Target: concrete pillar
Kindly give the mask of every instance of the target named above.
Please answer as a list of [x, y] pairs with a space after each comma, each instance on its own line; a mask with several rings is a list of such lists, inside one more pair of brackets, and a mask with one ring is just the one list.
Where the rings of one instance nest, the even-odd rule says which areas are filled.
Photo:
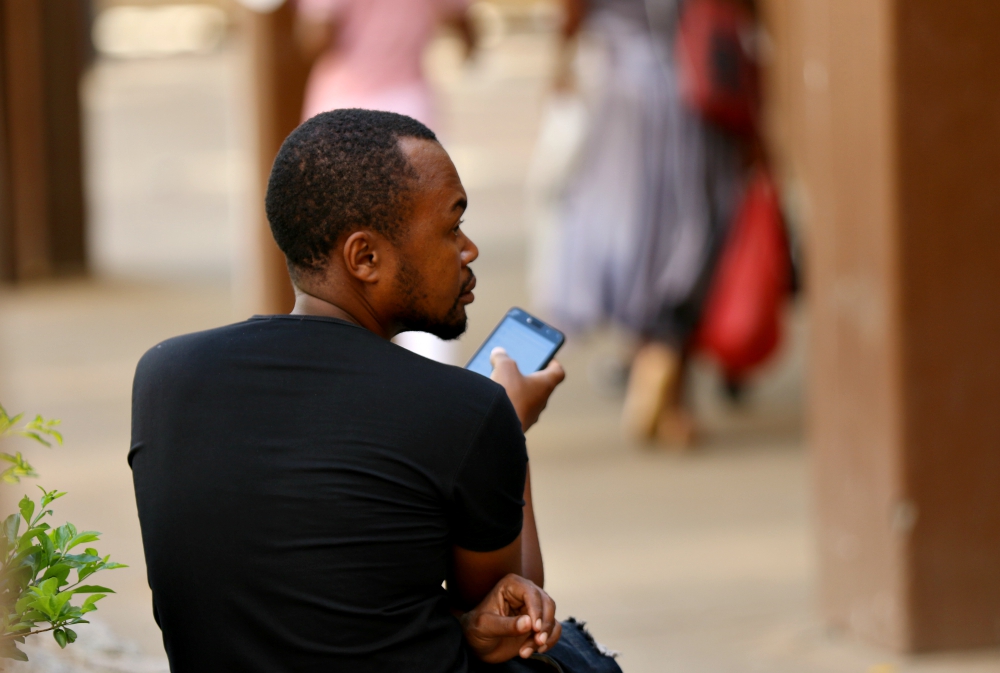
[[1000, 185], [1000, 3], [964, 0], [768, 0], [768, 10], [784, 32], [776, 36], [777, 58], [773, 73], [785, 99], [783, 115], [790, 121], [779, 143], [805, 184], [808, 300], [810, 314], [809, 437], [814, 468], [821, 571], [822, 608], [828, 621], [868, 640], [906, 652], [1000, 645]]

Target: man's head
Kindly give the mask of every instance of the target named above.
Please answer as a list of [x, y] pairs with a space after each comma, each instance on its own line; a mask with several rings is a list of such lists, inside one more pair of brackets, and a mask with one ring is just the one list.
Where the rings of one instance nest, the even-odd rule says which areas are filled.
[[453, 164], [431, 130], [415, 120], [398, 114], [355, 109], [326, 112], [306, 121], [287, 138], [274, 162], [266, 196], [266, 212], [277, 244], [285, 254], [293, 281], [300, 290], [335, 304], [351, 313], [364, 310], [388, 333], [418, 329], [451, 339], [465, 331], [465, 306], [472, 301], [474, 277], [468, 266], [479, 252], [459, 228], [467, 197]]

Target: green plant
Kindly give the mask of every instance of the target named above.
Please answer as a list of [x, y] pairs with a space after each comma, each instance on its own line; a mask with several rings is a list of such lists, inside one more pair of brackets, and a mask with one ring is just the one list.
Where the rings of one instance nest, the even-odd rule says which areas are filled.
[[[18, 510], [3, 521], [0, 539], [0, 658], [28, 661], [28, 657], [17, 646], [30, 636], [51, 631], [60, 648], [75, 641], [77, 636], [71, 625], [87, 623], [83, 615], [97, 609], [95, 604], [113, 590], [97, 585], [86, 585], [82, 582], [98, 571], [126, 567], [100, 555], [96, 549], [87, 546], [82, 553], [70, 553], [76, 548], [99, 539], [99, 533], [92, 531], [79, 532], [71, 522], [55, 528], [42, 520], [54, 513], [47, 506], [67, 493], [40, 488], [42, 494], [37, 503], [26, 495], [19, 501]], [[59, 422], [38, 416], [22, 424], [23, 413], [12, 417], [0, 405], [0, 439], [18, 436], [49, 446], [54, 442], [62, 445], [62, 435], [55, 429]], [[2, 482], [15, 484], [25, 477], [38, 477], [33, 468], [18, 451], [14, 454], [0, 453], [0, 460], [10, 464], [0, 475]], [[74, 606], [73, 599], [86, 594], [82, 603]], [[76, 571], [76, 581], [71, 583], [70, 575]]]

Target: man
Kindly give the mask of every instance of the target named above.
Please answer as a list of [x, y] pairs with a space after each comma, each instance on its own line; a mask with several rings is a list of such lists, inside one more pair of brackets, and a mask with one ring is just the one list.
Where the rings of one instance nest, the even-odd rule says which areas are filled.
[[289, 136], [275, 160], [265, 202], [275, 241], [285, 253], [298, 300], [291, 315], [259, 316], [235, 325], [171, 339], [151, 349], [138, 364], [133, 393], [133, 436], [130, 456], [155, 615], [174, 671], [418, 671], [463, 672], [478, 661], [493, 663], [549, 651], [561, 636], [552, 601], [542, 590], [543, 568], [534, 521], [523, 431], [535, 422], [564, 373], [558, 364], [524, 377], [502, 352], [494, 353], [495, 382], [463, 369], [434, 363], [389, 342], [398, 332], [420, 329], [451, 340], [463, 333], [476, 279], [469, 267], [479, 251], [460, 229], [467, 199], [456, 169], [432, 132], [407, 116], [363, 110], [337, 110], [310, 119]]

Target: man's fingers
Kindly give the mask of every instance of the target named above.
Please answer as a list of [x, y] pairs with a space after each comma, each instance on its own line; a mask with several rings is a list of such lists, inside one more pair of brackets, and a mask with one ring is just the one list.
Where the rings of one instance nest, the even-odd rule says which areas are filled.
[[520, 636], [532, 631], [532, 620], [528, 615], [512, 616], [503, 616], [492, 613], [484, 612], [477, 616], [475, 624], [476, 636], [482, 638], [502, 638]]
[[542, 590], [532, 583], [527, 583], [523, 587], [523, 596], [522, 598], [524, 605], [523, 609], [530, 618], [531, 627], [536, 631], [540, 630], [543, 620], [543, 598], [547, 597]]
[[552, 638], [554, 629], [558, 623], [555, 618], [556, 604], [547, 594], [543, 593], [542, 598], [542, 610], [541, 617], [535, 628], [536, 632], [535, 641], [540, 647], [548, 645], [549, 646], [555, 642]]
[[565, 377], [565, 371], [560, 363], [556, 360], [551, 360], [544, 370], [542, 371], [547, 373], [559, 382], [561, 382]]
[[556, 621], [553, 629], [542, 651], [552, 648], [561, 638], [562, 628], [561, 622]]
[[545, 368], [532, 376], [545, 380], [550, 387], [554, 388], [565, 379], [565, 372], [559, 361], [552, 360]]

